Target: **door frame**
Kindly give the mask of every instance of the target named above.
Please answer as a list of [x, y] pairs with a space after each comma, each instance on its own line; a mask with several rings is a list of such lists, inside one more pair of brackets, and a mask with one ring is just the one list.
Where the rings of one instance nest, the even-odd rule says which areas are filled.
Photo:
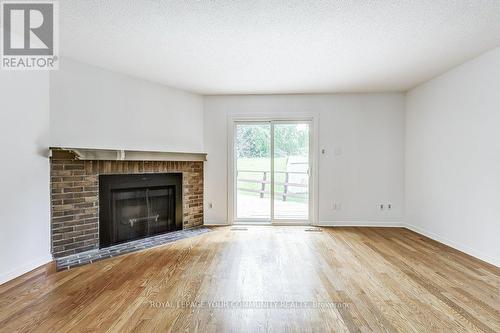
[[[229, 224], [247, 224], [270, 225], [313, 225], [317, 223], [318, 219], [318, 125], [318, 118], [317, 114], [312, 114], [308, 114], [287, 116], [282, 114], [272, 115], [229, 115], [227, 121], [228, 162], [227, 169], [228, 192], [227, 203], [227, 215]], [[246, 123], [244, 122], [265, 123], [289, 123], [308, 122], [310, 134], [309, 147], [309, 168], [310, 172], [309, 179], [309, 220], [297, 220], [273, 219], [273, 207], [271, 199], [271, 219], [236, 219], [235, 215], [236, 211], [236, 181], [235, 164], [236, 160], [235, 141], [235, 128], [237, 123]], [[274, 140], [274, 126], [271, 125], [271, 140]], [[274, 175], [271, 171], [271, 186], [274, 187]], [[273, 158], [271, 158], [271, 164], [273, 164]]]

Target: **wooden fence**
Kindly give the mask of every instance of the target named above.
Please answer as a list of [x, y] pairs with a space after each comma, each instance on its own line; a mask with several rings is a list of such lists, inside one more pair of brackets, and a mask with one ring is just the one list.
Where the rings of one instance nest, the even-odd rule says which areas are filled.
[[[249, 192], [258, 193], [261, 199], [266, 194], [270, 194], [270, 190], [266, 190], [266, 187], [270, 187], [271, 182], [270, 171], [241, 170], [236, 170], [237, 182], [255, 183], [260, 184], [260, 189], [256, 190], [239, 187], [237, 187], [237, 190]], [[275, 171], [275, 174], [285, 174], [285, 180], [282, 182], [275, 181], [274, 184], [277, 185], [283, 185], [283, 192], [279, 192], [275, 191], [275, 193], [280, 193], [283, 201], [287, 201], [287, 197], [292, 197], [303, 198], [300, 193], [295, 193], [289, 192], [289, 187], [298, 187], [305, 188], [307, 193], [308, 184], [297, 183], [293, 183], [289, 182], [290, 176], [292, 174], [297, 174], [308, 175], [308, 172], [288, 171]], [[261, 173], [262, 175], [259, 179], [239, 178], [239, 173]]]

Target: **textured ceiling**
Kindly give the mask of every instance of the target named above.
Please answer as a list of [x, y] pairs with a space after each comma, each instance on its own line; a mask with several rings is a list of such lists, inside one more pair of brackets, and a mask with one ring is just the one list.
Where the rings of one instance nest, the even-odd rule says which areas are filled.
[[202, 94], [357, 92], [404, 91], [500, 44], [500, 0], [467, 0], [319, 1], [256, 1], [217, 1], [61, 0], [60, 5], [61, 55], [112, 70]]

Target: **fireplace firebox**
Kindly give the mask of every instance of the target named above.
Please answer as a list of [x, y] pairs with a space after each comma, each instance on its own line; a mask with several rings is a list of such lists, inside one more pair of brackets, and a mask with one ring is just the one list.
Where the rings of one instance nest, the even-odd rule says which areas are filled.
[[99, 235], [101, 248], [133, 240], [182, 229], [182, 173], [163, 173], [159, 174], [99, 175]]

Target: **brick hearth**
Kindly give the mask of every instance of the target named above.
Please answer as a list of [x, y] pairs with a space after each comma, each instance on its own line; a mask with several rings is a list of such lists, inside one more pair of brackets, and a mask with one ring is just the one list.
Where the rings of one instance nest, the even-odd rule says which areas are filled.
[[75, 160], [71, 153], [63, 151], [53, 155], [51, 159], [51, 228], [53, 257], [58, 258], [90, 250], [99, 248], [99, 183], [99, 175], [108, 174], [166, 173], [171, 172], [183, 172], [183, 228], [187, 229], [203, 224], [203, 162], [151, 161], [90, 161]]

